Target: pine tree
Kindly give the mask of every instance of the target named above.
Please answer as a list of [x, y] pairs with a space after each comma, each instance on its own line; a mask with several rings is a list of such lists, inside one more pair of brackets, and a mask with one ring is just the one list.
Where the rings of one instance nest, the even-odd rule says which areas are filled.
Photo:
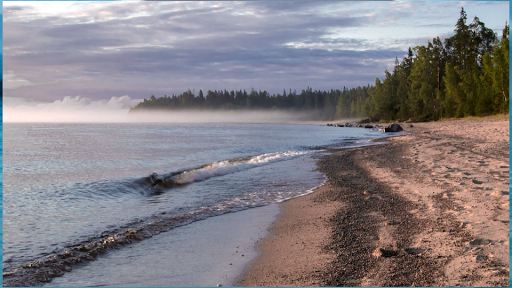
[[508, 113], [509, 109], [509, 25], [506, 25], [503, 30], [502, 37], [501, 41], [494, 47], [493, 52], [493, 62], [494, 70], [493, 83], [494, 89], [498, 96], [494, 99], [494, 104], [496, 108], [496, 112], [501, 113]]
[[452, 63], [446, 63], [446, 74], [444, 78], [445, 88], [445, 92], [446, 96], [443, 102], [444, 112], [445, 117], [462, 117], [462, 110], [459, 109], [461, 102], [462, 96], [462, 92], [459, 85], [459, 77], [457, 71], [458, 67], [454, 67]]

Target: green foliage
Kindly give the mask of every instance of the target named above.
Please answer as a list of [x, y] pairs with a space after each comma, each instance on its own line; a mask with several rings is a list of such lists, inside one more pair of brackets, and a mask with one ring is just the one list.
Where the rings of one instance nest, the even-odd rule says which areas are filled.
[[394, 73], [385, 72], [385, 76], [382, 82], [377, 79], [369, 101], [363, 105], [368, 116], [389, 120], [413, 118], [419, 120], [436, 120], [446, 117], [465, 117], [477, 115], [482, 116], [503, 113], [508, 113], [509, 101], [509, 66], [508, 62], [509, 44], [509, 25], [505, 26], [502, 37], [499, 41], [495, 33], [476, 17], [470, 25], [466, 24], [467, 17], [466, 13], [462, 7], [459, 19], [456, 24], [455, 34], [442, 42], [437, 36], [426, 46], [418, 46], [413, 49], [415, 56], [410, 50], [407, 56], [400, 64], [396, 59]]
[[446, 74], [444, 78], [445, 88], [445, 98], [443, 102], [444, 110], [444, 116], [450, 118], [455, 116], [457, 111], [457, 107], [460, 107], [460, 100], [462, 97], [462, 92], [459, 85], [459, 77], [457, 71], [457, 67], [454, 67], [452, 64], [448, 63], [446, 65]]
[[507, 24], [503, 31], [502, 37], [501, 41], [496, 44], [493, 49], [492, 62], [493, 87], [496, 94], [494, 101], [494, 107], [498, 112], [504, 113], [508, 113], [509, 109], [509, 27]]
[[285, 89], [282, 94], [271, 94], [266, 91], [256, 91], [253, 87], [249, 94], [244, 90], [234, 91], [214, 91], [208, 90], [205, 98], [201, 89], [196, 97], [190, 90], [188, 90], [177, 96], [157, 98], [153, 95], [130, 110], [132, 111], [143, 110], [168, 110], [191, 109], [211, 109], [238, 110], [243, 109], [247, 110], [256, 109], [286, 110], [297, 111], [316, 111], [311, 115], [316, 115], [314, 120], [332, 120], [344, 118], [359, 117], [365, 116], [362, 107], [369, 96], [367, 92], [369, 87], [359, 87], [350, 89], [322, 91], [314, 90], [309, 87], [298, 94], [295, 91], [287, 93]]

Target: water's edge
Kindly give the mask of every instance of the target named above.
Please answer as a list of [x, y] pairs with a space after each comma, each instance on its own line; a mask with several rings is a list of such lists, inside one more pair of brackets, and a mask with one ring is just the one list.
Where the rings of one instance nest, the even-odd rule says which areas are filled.
[[234, 279], [258, 256], [257, 243], [269, 234], [269, 228], [276, 219], [280, 211], [280, 205], [275, 203], [262, 207], [253, 208], [239, 212], [226, 214], [195, 222], [158, 235], [144, 241], [140, 241], [112, 253], [107, 253], [98, 258], [92, 265], [85, 264], [71, 273], [67, 273], [61, 277], [55, 278], [44, 286], [53, 287], [81, 287], [86, 286], [129, 287], [211, 287], [219, 285], [230, 286]]
[[[147, 242], [140, 240], [148, 239], [165, 232], [172, 231], [176, 228], [197, 222], [201, 223], [205, 221], [213, 222], [209, 219], [214, 218], [222, 222], [223, 216], [239, 215], [249, 210], [257, 214], [255, 211], [261, 211], [261, 208], [251, 209], [257, 207], [264, 208], [268, 206], [277, 205], [268, 203], [244, 208], [243, 209], [210, 214], [198, 213], [190, 213], [179, 215], [171, 215], [163, 213], [145, 219], [141, 219], [136, 223], [128, 223], [123, 227], [104, 232], [100, 235], [92, 237], [58, 252], [39, 259], [10, 271], [3, 271], [3, 286], [41, 286], [48, 282], [52, 286], [62, 281], [52, 281], [62, 276], [76, 268], [83, 269], [86, 263], [93, 261], [97, 262], [108, 257], [109, 252], [125, 246], [131, 247], [138, 243]], [[206, 166], [184, 172], [193, 176], [186, 179], [184, 183], [200, 181], [208, 179], [210, 174], [206, 175], [202, 170], [206, 168], [210, 171], [212, 167]], [[160, 177], [155, 174], [148, 178], [151, 187], [168, 183], [177, 184], [174, 174], [167, 177]], [[312, 193], [318, 188], [326, 184], [326, 178], [321, 184], [308, 190], [304, 193], [295, 196], [291, 199]], [[357, 146], [377, 144], [373, 142], [368, 142], [369, 139], [361, 139]], [[234, 162], [227, 162], [221, 164], [231, 167]], [[180, 283], [187, 287], [191, 283]], [[267, 226], [271, 225], [275, 219], [269, 222]], [[288, 201], [287, 198], [276, 202]], [[145, 286], [162, 286], [155, 284]], [[69, 286], [69, 282], [62, 285]], [[236, 273], [242, 274], [242, 270]], [[225, 285], [228, 283], [216, 283]], [[350, 148], [355, 146], [343, 147]], [[250, 165], [259, 165], [255, 163]], [[246, 260], [251, 258], [247, 256]], [[205, 226], [199, 224], [197, 226]], [[197, 285], [204, 286], [204, 284]]]

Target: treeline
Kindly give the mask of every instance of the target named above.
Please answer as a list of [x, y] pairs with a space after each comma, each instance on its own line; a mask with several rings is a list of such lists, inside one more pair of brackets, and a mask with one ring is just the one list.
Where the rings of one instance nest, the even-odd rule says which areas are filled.
[[384, 80], [376, 79], [375, 86], [366, 86], [348, 89], [346, 88], [327, 91], [313, 90], [309, 87], [299, 93], [284, 90], [282, 94], [271, 94], [266, 91], [247, 90], [229, 91], [207, 91], [205, 95], [201, 89], [197, 95], [189, 90], [181, 94], [157, 98], [153, 95], [130, 110], [133, 111], [147, 109], [268, 109], [303, 111], [316, 111], [316, 120], [330, 120], [354, 117], [369, 117], [376, 120], [414, 119], [418, 121], [436, 120], [446, 117], [482, 116], [509, 112], [509, 26], [505, 25], [501, 39], [476, 16], [468, 26], [466, 13], [462, 7], [456, 26], [455, 34], [443, 41], [437, 36], [425, 46], [418, 46], [409, 50], [407, 56], [400, 62], [397, 57], [392, 73], [386, 70]]
[[466, 24], [467, 17], [466, 13], [462, 7], [454, 35], [442, 41], [438, 37], [428, 42], [427, 46], [418, 46], [408, 51], [408, 55], [400, 62], [396, 58], [394, 70], [390, 73], [386, 69], [383, 81], [376, 79], [375, 86], [370, 89], [370, 97], [366, 99], [361, 110], [369, 117], [384, 119], [406, 119], [413, 118], [424, 121], [435, 120], [445, 117], [482, 116], [509, 112], [509, 26], [505, 25], [501, 39], [481, 22], [478, 17], [474, 18], [472, 23]]
[[224, 109], [228, 110], [237, 109], [265, 109], [282, 110], [305, 111], [315, 111], [318, 113], [311, 113], [319, 120], [331, 120], [350, 117], [361, 116], [360, 111], [356, 111], [354, 103], [360, 103], [369, 97], [368, 90], [371, 86], [365, 86], [349, 89], [346, 88], [327, 91], [321, 91], [310, 88], [303, 90], [299, 93], [289, 90], [287, 94], [285, 89], [282, 94], [271, 94], [266, 91], [258, 91], [251, 89], [249, 93], [245, 90], [231, 91], [214, 91], [208, 90], [205, 96], [201, 89], [197, 95], [189, 90], [179, 95], [166, 96], [157, 98], [153, 95], [130, 110], [133, 111], [147, 109], [172, 109]]

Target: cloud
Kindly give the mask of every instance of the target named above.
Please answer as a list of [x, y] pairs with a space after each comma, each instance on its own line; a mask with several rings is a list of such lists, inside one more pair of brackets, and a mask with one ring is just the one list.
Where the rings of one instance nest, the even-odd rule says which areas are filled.
[[32, 82], [31, 81], [18, 76], [12, 71], [4, 71], [3, 76], [3, 89], [13, 89], [26, 86], [32, 86], [36, 84]]
[[4, 122], [125, 122], [129, 109], [133, 107], [143, 99], [132, 99], [128, 96], [114, 97], [107, 99], [96, 101], [86, 97], [76, 96], [75, 97], [67, 96], [61, 100], [57, 100], [51, 103], [41, 103], [24, 101], [19, 98], [4, 97], [3, 118]]
[[[189, 89], [260, 89], [279, 94], [283, 88], [302, 89], [308, 86], [323, 89], [359, 86], [374, 82], [395, 59], [404, 56], [409, 46], [422, 45], [421, 41], [435, 32], [444, 35], [453, 31], [460, 7], [452, 3], [436, 2], [439, 10], [448, 11], [450, 7], [455, 11], [441, 15], [437, 12], [412, 13], [419, 9], [428, 8], [433, 5], [426, 2], [395, 3], [379, 2], [295, 1], [199, 2], [194, 1], [122, 2], [79, 2], [52, 4], [53, 10], [36, 2], [26, 3], [4, 2], [4, 67], [15, 75], [5, 96], [54, 101], [68, 95], [81, 95], [96, 101], [114, 95], [129, 95], [134, 98], [146, 98], [153, 94], [157, 96], [178, 94]], [[488, 5], [492, 11], [499, 11], [499, 4]]]
[[3, 8], [3, 13], [7, 16], [9, 14], [11, 14], [19, 12], [27, 9], [27, 7], [17, 6], [10, 6]]

